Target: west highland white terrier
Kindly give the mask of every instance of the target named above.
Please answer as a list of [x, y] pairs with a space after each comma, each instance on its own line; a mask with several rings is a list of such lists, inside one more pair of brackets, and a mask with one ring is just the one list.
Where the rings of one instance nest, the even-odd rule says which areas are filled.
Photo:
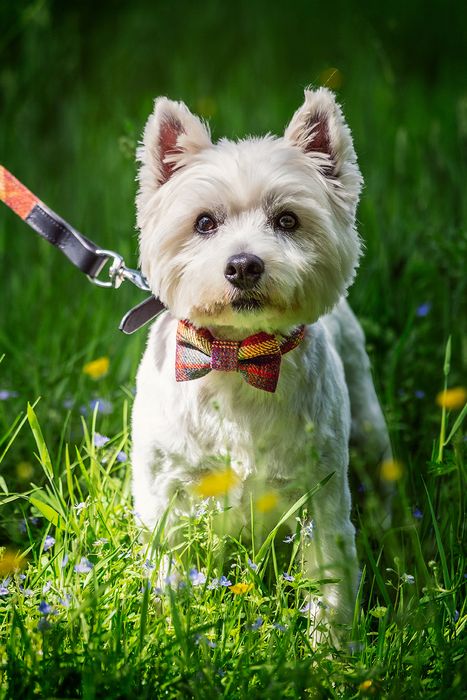
[[[304, 552], [305, 576], [328, 581], [320, 598], [310, 598], [306, 607], [313, 622], [348, 623], [353, 612], [358, 572], [348, 479], [349, 437], [361, 443], [375, 466], [390, 453], [388, 433], [372, 380], [362, 329], [344, 298], [358, 266], [362, 246], [354, 223], [362, 181], [349, 129], [332, 92], [324, 88], [305, 91], [305, 100], [282, 135], [212, 143], [208, 127], [182, 103], [159, 97], [145, 128], [138, 154], [140, 165], [137, 207], [142, 269], [153, 292], [169, 309], [154, 322], [138, 373], [133, 416], [133, 492], [136, 511], [150, 532], [173, 503], [169, 519], [191, 512], [196, 485], [227, 457], [237, 481], [228, 496], [232, 512], [237, 513], [237, 528], [248, 528], [252, 490], [260, 488], [279, 493], [282, 514], [326, 476], [333, 475], [307, 505], [307, 516], [313, 525], [313, 541]], [[295, 532], [296, 518], [291, 516], [289, 526]]]

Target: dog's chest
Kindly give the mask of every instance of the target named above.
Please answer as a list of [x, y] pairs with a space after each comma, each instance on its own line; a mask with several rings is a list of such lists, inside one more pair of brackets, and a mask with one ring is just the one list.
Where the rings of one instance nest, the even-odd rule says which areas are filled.
[[[213, 468], [223, 460], [230, 462], [243, 478], [258, 473], [269, 477], [286, 478], [309, 459], [314, 446], [322, 442], [323, 435], [336, 432], [336, 409], [340, 414], [343, 403], [341, 380], [337, 381], [339, 370], [335, 365], [333, 352], [326, 342], [322, 331], [317, 326], [300, 347], [283, 357], [277, 391], [269, 393], [248, 385], [239, 373], [213, 371], [201, 378], [177, 383], [174, 378], [174, 358], [175, 348], [173, 323], [154, 329], [138, 375], [138, 387], [133, 416], [134, 440], [144, 447], [146, 454], [154, 454], [153, 470], [172, 469], [171, 463], [190, 472]], [[342, 429], [342, 414], [339, 418]]]
[[[298, 460], [303, 451], [307, 423], [311, 424], [311, 403], [288, 396], [281, 390], [276, 394], [261, 393], [244, 383], [238, 374], [212, 373], [207, 378], [185, 388], [186, 404], [179, 417], [184, 434], [189, 436], [186, 445], [188, 454], [194, 455], [199, 450], [197, 467], [207, 455], [228, 455], [234, 468], [244, 477], [265, 472], [270, 476], [283, 476], [289, 472], [289, 463]], [[193, 449], [196, 442], [198, 450]]]

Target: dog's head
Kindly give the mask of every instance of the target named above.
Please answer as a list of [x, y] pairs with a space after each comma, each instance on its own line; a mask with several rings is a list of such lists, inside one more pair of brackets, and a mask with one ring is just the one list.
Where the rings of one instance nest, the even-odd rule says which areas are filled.
[[137, 209], [142, 269], [154, 294], [160, 297], [176, 318], [189, 320], [196, 325], [239, 335], [261, 330], [273, 332], [301, 323], [310, 323], [332, 308], [353, 280], [360, 253], [360, 242], [355, 227], [355, 213], [362, 182], [349, 129], [331, 91], [323, 88], [306, 92], [304, 104], [295, 114], [282, 137], [249, 138], [235, 142], [223, 139], [213, 145], [207, 126], [182, 103], [159, 97], [146, 125], [138, 156], [140, 163]]

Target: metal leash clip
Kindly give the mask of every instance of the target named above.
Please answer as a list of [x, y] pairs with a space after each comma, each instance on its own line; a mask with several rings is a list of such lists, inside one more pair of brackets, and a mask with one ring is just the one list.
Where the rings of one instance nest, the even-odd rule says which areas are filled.
[[97, 277], [87, 276], [90, 281], [94, 284], [101, 287], [111, 287], [118, 289], [125, 280], [129, 280], [132, 284], [145, 291], [151, 291], [143, 275], [137, 270], [129, 268], [125, 265], [123, 258], [119, 254], [114, 251], [103, 249], [96, 249], [95, 253], [100, 256], [107, 258], [99, 272], [100, 273], [108, 259], [113, 260], [108, 272], [109, 276], [109, 281], [101, 280]]

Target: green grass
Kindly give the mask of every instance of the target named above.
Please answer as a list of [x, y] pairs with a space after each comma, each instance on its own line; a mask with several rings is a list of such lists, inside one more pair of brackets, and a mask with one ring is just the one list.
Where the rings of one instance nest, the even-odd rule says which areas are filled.
[[[465, 77], [466, 17], [461, 6], [395, 2], [385, 11], [360, 3], [337, 2], [330, 11], [316, 2], [234, 4], [177, 2], [79, 3], [79, 8], [45, 0], [0, 3], [0, 161], [55, 210], [103, 247], [116, 249], [135, 267], [138, 245], [134, 225], [134, 147], [157, 93], [183, 100], [212, 121], [214, 137], [282, 131], [308, 83], [319, 84], [326, 68], [338, 67], [342, 81], [338, 94], [352, 129], [366, 184], [358, 214], [367, 253], [349, 298], [364, 327], [377, 385], [403, 474], [397, 483], [393, 527], [385, 534], [375, 533], [364, 510], [355, 513], [362, 578], [353, 624], [340, 650], [310, 648], [306, 617], [299, 612], [306, 592], [317, 584], [300, 578], [299, 549], [291, 543], [282, 555], [272, 537], [261, 552], [216, 536], [212, 511], [186, 522], [185, 546], [173, 554], [183, 585], [156, 590], [157, 561], [167, 553], [162, 532], [156, 533], [151, 552], [141, 546], [129, 491], [130, 467], [119, 452], [129, 453], [129, 425], [135, 373], [145, 340], [145, 330], [128, 339], [115, 330], [123, 313], [143, 297], [125, 285], [118, 293], [97, 289], [4, 207], [0, 211], [0, 358], [0, 389], [15, 393], [0, 403], [0, 541], [8, 553], [21, 551], [27, 566], [9, 574], [5, 558], [0, 581], [8, 592], [0, 596], [0, 698], [248, 697], [347, 698], [461, 697], [465, 683], [465, 557], [463, 549], [465, 506], [465, 445], [460, 408], [444, 414], [434, 401], [440, 389], [465, 384], [465, 315], [467, 88]], [[82, 372], [83, 364], [100, 356], [110, 357], [109, 374], [96, 382]], [[224, 574], [232, 581], [254, 584], [244, 596], [227, 588], [208, 589], [208, 583]], [[188, 574], [194, 566], [206, 576], [206, 584], [193, 585]], [[86, 574], [73, 570], [84, 556], [93, 565]], [[94, 446], [95, 432], [111, 438], [104, 447]], [[93, 410], [92, 400], [104, 399], [106, 412]], [[291, 571], [295, 581], [286, 582], [282, 572]], [[47, 535], [56, 542], [44, 552]]]
[[[222, 517], [211, 500], [182, 523], [181, 545], [169, 551], [163, 522], [147, 545], [142, 545], [131, 504], [128, 469], [117, 457], [128, 441], [127, 406], [125, 402], [120, 431], [101, 447], [95, 447], [96, 412], [84, 431], [84, 440], [73, 449], [66, 447], [57, 463], [52, 460], [32, 406], [26, 416], [35, 440], [37, 458], [44, 473], [44, 485], [11, 495], [2, 479], [3, 503], [16, 505], [22, 517], [24, 568], [8, 574], [1, 590], [1, 664], [3, 697], [25, 698], [34, 697], [184, 697], [330, 697], [451, 697], [462, 689], [463, 677], [463, 634], [467, 618], [463, 598], [464, 560], [459, 554], [459, 533], [454, 529], [459, 501], [451, 510], [452, 521], [438, 522], [428, 488], [423, 500], [428, 509], [420, 522], [407, 514], [405, 520], [383, 537], [377, 546], [370, 546], [363, 522], [360, 537], [364, 566], [352, 628], [345, 631], [340, 650], [324, 642], [315, 650], [309, 642], [309, 619], [300, 611], [306, 593], [319, 591], [319, 582], [304, 579], [300, 572], [300, 542], [305, 549], [314, 545], [301, 532], [279, 560], [277, 537], [270, 536], [255, 554], [245, 544], [217, 534], [214, 522]], [[450, 452], [458, 436], [456, 430], [444, 447], [445, 461], [439, 462], [435, 443], [433, 462], [455, 492], [463, 471], [459, 451]], [[161, 582], [157, 575], [164, 556], [173, 561], [168, 582]], [[248, 591], [236, 594], [231, 584], [248, 583]], [[424, 555], [428, 538], [432, 549], [429, 562]], [[407, 491], [401, 484], [397, 495], [404, 500]], [[224, 574], [227, 585], [212, 585]], [[393, 559], [390, 568], [380, 565], [387, 558]], [[284, 571], [294, 579], [286, 581]]]

